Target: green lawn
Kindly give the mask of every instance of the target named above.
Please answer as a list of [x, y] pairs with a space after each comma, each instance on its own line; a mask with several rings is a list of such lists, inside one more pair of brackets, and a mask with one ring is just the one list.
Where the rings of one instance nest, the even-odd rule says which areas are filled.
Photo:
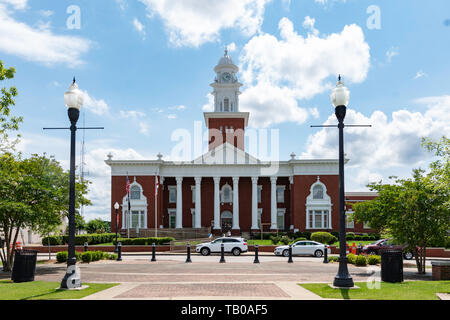
[[393, 300], [439, 300], [435, 293], [450, 293], [450, 281], [412, 281], [414, 282], [392, 283], [380, 282], [380, 289], [369, 289], [366, 282], [359, 282], [354, 284], [360, 288], [358, 289], [334, 289], [328, 286], [328, 284], [301, 284], [299, 285], [311, 291], [324, 298], [345, 299]]
[[119, 284], [99, 284], [93, 283], [91, 284], [85, 283], [90, 287], [86, 289], [77, 291], [57, 290], [61, 283], [55, 282], [49, 282], [39, 281], [20, 283], [14, 283], [9, 280], [0, 280], [0, 300], [46, 300], [69, 299], [79, 299], [95, 293], [112, 287]]

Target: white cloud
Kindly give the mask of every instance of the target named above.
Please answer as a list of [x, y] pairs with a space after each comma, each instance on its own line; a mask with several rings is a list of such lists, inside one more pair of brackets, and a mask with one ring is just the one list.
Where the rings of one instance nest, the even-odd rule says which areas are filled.
[[144, 26], [136, 17], [133, 21], [133, 25], [135, 29], [139, 32], [143, 39], [144, 41], [146, 38], [146, 31]]
[[190, 46], [197, 47], [207, 42], [212, 42], [218, 40], [221, 31], [225, 29], [238, 28], [245, 36], [251, 36], [260, 31], [263, 20], [265, 5], [272, 0], [223, 0], [219, 1], [203, 0], [185, 0], [181, 1], [165, 0], [138, 0], [146, 6], [149, 12], [149, 16], [152, 17], [156, 14], [160, 16], [169, 34], [169, 40], [172, 45], [177, 46]]
[[413, 79], [415, 80], [423, 77], [427, 77], [428, 75], [424, 72], [421, 70], [419, 71], [418, 71]]
[[227, 45], [227, 50], [231, 53], [235, 51], [236, 51], [236, 45], [233, 41], [231, 44]]
[[[80, 37], [55, 35], [47, 28], [34, 28], [24, 23], [14, 20], [8, 10], [0, 2], [0, 52], [18, 56], [30, 61], [38, 62], [47, 65], [52, 65], [56, 63], [66, 64], [70, 67], [74, 67], [83, 63], [81, 56], [89, 51], [91, 45], [90, 41]], [[21, 8], [26, 5], [26, 1], [7, 1], [14, 4], [16, 8]], [[3, 4], [6, 1], [2, 0]]]
[[[314, 27], [315, 22], [313, 18], [307, 17], [304, 24], [307, 29], [307, 37], [302, 36], [294, 30], [292, 22], [285, 17], [279, 21], [280, 39], [270, 34], [264, 33], [253, 37], [245, 46], [240, 58], [242, 74], [242, 79], [246, 87], [241, 97], [241, 111], [250, 111], [252, 115], [250, 120], [254, 126], [268, 126], [274, 123], [291, 122], [303, 123], [308, 118], [309, 110], [298, 106], [298, 100], [311, 98], [332, 88], [335, 81], [328, 81], [329, 77], [335, 77], [339, 74], [343, 74], [348, 82], [359, 83], [365, 80], [370, 66], [370, 47], [365, 41], [362, 29], [355, 25], [345, 26], [341, 32], [320, 36], [318, 31]], [[210, 100], [203, 110], [210, 109], [213, 101]], [[312, 115], [317, 116], [313, 109]]]
[[387, 62], [390, 63], [394, 57], [399, 55], [399, 47], [391, 47], [386, 53]]
[[103, 115], [108, 113], [109, 112], [109, 108], [107, 104], [103, 99], [100, 100], [90, 97], [87, 91], [81, 91], [83, 92], [84, 106], [88, 110], [93, 113], [97, 115]]
[[11, 6], [16, 10], [23, 10], [27, 8], [27, 4], [28, 0], [0, 0], [0, 4], [6, 4]]
[[[356, 185], [356, 189], [364, 188], [367, 183], [378, 180], [382, 177], [386, 178], [390, 175], [396, 175], [401, 172], [408, 176], [412, 168], [422, 165], [432, 157], [421, 146], [421, 137], [429, 137], [437, 140], [443, 135], [450, 135], [450, 96], [430, 97], [419, 99], [413, 102], [427, 107], [426, 112], [413, 112], [406, 110], [399, 110], [392, 113], [392, 119], [389, 120], [387, 115], [380, 111], [375, 111], [368, 117], [351, 109], [347, 110], [346, 124], [371, 124], [373, 128], [345, 128], [345, 152], [350, 160], [348, 164], [350, 180]], [[306, 149], [300, 158], [338, 158], [338, 130], [333, 128], [325, 128], [308, 138]], [[331, 115], [325, 124], [337, 124], [335, 116]]]
[[177, 115], [173, 114], [169, 114], [168, 117], [168, 119], [172, 119], [170, 120], [175, 119], [177, 118]]
[[148, 135], [149, 133], [149, 125], [146, 123], [141, 121], [140, 123], [139, 121], [139, 131], [141, 134]]
[[43, 17], [48, 18], [54, 14], [54, 12], [50, 10], [40, 10], [39, 12]]
[[133, 110], [125, 111], [121, 110], [119, 113], [119, 115], [121, 118], [130, 119], [137, 119], [142, 118], [146, 116], [146, 114], [142, 112]]

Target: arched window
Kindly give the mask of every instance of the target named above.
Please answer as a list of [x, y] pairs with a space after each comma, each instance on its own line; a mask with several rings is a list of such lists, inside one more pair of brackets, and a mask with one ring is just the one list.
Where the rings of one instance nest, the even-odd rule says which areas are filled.
[[230, 102], [228, 98], [225, 98], [224, 101], [224, 110], [225, 112], [229, 112], [230, 111], [229, 106], [230, 108]]
[[222, 187], [221, 196], [221, 202], [226, 203], [231, 203], [232, 201], [232, 189], [230, 185], [227, 184]]
[[140, 200], [141, 194], [141, 190], [138, 185], [137, 187], [136, 185], [130, 188], [130, 199], [133, 200]]
[[323, 187], [320, 185], [316, 185], [315, 187], [314, 185], [313, 192], [313, 199], [323, 199], [324, 195], [323, 196], [324, 191], [323, 193]]

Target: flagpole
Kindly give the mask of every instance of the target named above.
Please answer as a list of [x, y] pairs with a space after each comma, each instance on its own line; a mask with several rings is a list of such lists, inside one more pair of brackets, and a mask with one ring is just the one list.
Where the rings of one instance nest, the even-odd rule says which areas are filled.
[[159, 236], [157, 234], [157, 203], [158, 187], [159, 187], [157, 179], [159, 179], [158, 178], [155, 173], [155, 237]]

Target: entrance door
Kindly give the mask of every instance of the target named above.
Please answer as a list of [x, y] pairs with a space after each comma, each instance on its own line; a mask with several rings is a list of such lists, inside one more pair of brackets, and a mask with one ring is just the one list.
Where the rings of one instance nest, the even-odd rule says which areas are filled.
[[221, 216], [221, 222], [222, 232], [225, 233], [226, 233], [232, 229], [232, 213], [229, 211], [224, 211]]

